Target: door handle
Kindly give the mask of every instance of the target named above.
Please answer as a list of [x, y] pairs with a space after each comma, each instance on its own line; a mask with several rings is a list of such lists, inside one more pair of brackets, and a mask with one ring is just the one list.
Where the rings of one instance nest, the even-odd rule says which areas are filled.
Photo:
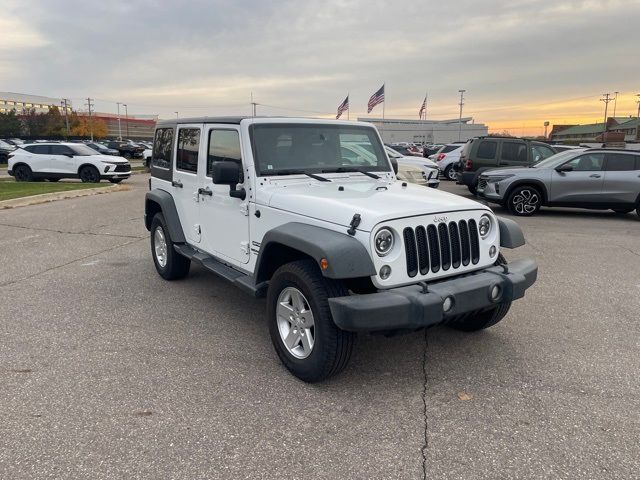
[[172, 184], [173, 187], [182, 188], [183, 188], [183, 186], [182, 182], [173, 180], [171, 184]]
[[208, 188], [199, 188], [198, 190], [198, 194], [203, 195], [212, 196], [213, 192], [207, 187]]
[[602, 176], [599, 174], [592, 174], [591, 173], [590, 178], [599, 178]]

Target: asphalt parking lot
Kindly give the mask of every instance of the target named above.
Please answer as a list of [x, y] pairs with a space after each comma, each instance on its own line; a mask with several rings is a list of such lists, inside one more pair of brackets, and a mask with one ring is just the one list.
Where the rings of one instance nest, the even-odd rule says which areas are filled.
[[[0, 211], [0, 478], [441, 478], [637, 478], [640, 467], [640, 299], [640, 221], [636, 215], [574, 210], [543, 210], [538, 216], [520, 220], [529, 244], [506, 257], [535, 256], [540, 268], [538, 282], [500, 324], [484, 332], [468, 334], [441, 328], [391, 338], [360, 336], [350, 367], [340, 376], [322, 384], [307, 385], [294, 378], [280, 364], [270, 342], [263, 314], [265, 305], [197, 267], [186, 280], [168, 284], [155, 273], [142, 218], [147, 175], [137, 175], [128, 181], [133, 190]], [[463, 188], [443, 181], [441, 188], [465, 194]]]

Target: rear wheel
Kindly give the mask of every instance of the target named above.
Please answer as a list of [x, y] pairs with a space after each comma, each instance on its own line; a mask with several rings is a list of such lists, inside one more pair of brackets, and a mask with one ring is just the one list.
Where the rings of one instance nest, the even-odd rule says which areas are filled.
[[128, 160], [130, 160], [132, 158], [132, 154], [129, 152], [124, 152], [124, 154], [122, 156]]
[[158, 274], [166, 280], [173, 280], [185, 277], [189, 271], [191, 263], [189, 259], [177, 253], [173, 247], [173, 242], [170, 236], [162, 213], [157, 213], [153, 218], [150, 231], [151, 250], [155, 266]]
[[96, 167], [90, 166], [85, 166], [80, 169], [79, 174], [80, 179], [84, 183], [100, 183], [100, 175]]
[[30, 168], [26, 165], [19, 165], [14, 168], [14, 176], [17, 182], [29, 182], [33, 181], [33, 174]]
[[329, 308], [328, 298], [348, 295], [348, 291], [342, 282], [324, 278], [313, 260], [302, 260], [283, 265], [275, 273], [271, 279], [267, 296], [268, 322], [271, 339], [278, 356], [289, 371], [297, 377], [306, 382], [317, 382], [328, 378], [342, 371], [350, 359], [356, 334], [339, 329], [335, 324]]
[[452, 163], [445, 168], [444, 173], [443, 171], [444, 176], [447, 180], [454, 181], [457, 179], [457, 173], [454, 169]]
[[468, 186], [468, 190], [474, 195], [478, 194], [477, 193], [477, 184], [473, 184]]
[[517, 186], [510, 194], [507, 201], [507, 207], [512, 214], [519, 216], [530, 216], [536, 213], [540, 208], [542, 204], [542, 197], [539, 191], [535, 187], [529, 186]]

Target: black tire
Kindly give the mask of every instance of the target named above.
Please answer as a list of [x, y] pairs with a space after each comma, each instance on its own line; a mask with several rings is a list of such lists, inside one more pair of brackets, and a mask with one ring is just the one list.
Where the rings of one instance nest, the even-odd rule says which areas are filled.
[[627, 208], [623, 209], [612, 209], [615, 213], [620, 214], [627, 214], [633, 211], [635, 209], [631, 208], [625, 209]]
[[100, 183], [100, 174], [96, 167], [90, 166], [85, 166], [80, 169], [79, 174], [80, 179], [84, 183]]
[[130, 160], [132, 158], [132, 154], [129, 152], [124, 152], [122, 156], [128, 160]]
[[477, 195], [477, 184], [475, 184], [468, 186], [468, 188], [469, 192], [473, 194], [473, 195]]
[[[306, 382], [319, 382], [339, 373], [346, 367], [351, 355], [355, 338], [354, 333], [341, 330], [334, 323], [329, 307], [328, 298], [348, 295], [348, 291], [342, 282], [324, 278], [314, 260], [300, 260], [283, 265], [274, 274], [270, 282], [267, 297], [267, 313], [270, 336], [275, 349], [283, 364], [293, 375]], [[306, 299], [313, 315], [314, 322], [313, 333], [314, 343], [310, 353], [306, 358], [296, 358], [286, 347], [279, 330], [276, 312], [280, 295], [286, 287], [293, 287], [302, 293]]]
[[532, 216], [539, 210], [542, 205], [542, 200], [543, 198], [539, 190], [535, 187], [527, 185], [522, 185], [514, 188], [509, 195], [507, 201], [506, 205], [508, 209], [513, 215], [520, 216]]
[[457, 172], [453, 169], [454, 165], [450, 163], [445, 169], [443, 173], [443, 175], [446, 180], [452, 181], [456, 181], [457, 179]]
[[123, 181], [123, 178], [113, 178], [108, 180], [114, 184], [118, 184]]
[[29, 166], [25, 165], [19, 165], [13, 169], [13, 173], [15, 180], [19, 182], [33, 182], [33, 175], [32, 171]]
[[[171, 238], [162, 213], [157, 213], [152, 220], [150, 232], [150, 241], [152, 257], [157, 271], [160, 276], [166, 280], [174, 280], [184, 278], [189, 272], [191, 260], [177, 253], [173, 247], [174, 244]], [[166, 261], [163, 266], [161, 261], [160, 261], [156, 252], [156, 232], [157, 228], [161, 231], [166, 243]]]
[[59, 178], [48, 178], [49, 183], [50, 182], [53, 182], [54, 183], [59, 181], [61, 179]]

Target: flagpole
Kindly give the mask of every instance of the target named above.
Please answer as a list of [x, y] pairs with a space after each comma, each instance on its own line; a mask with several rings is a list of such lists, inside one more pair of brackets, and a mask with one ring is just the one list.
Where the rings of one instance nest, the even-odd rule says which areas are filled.
[[348, 102], [347, 104], [348, 108], [347, 107], [348, 122], [350, 119], [350, 97], [349, 99], [350, 93], [348, 92], [347, 98]]
[[386, 87], [384, 81], [383, 83], [383, 91], [384, 95], [383, 104], [382, 128], [381, 129], [383, 140], [384, 143], [384, 136], [383, 138], [384, 128], [385, 114], [386, 94]]

